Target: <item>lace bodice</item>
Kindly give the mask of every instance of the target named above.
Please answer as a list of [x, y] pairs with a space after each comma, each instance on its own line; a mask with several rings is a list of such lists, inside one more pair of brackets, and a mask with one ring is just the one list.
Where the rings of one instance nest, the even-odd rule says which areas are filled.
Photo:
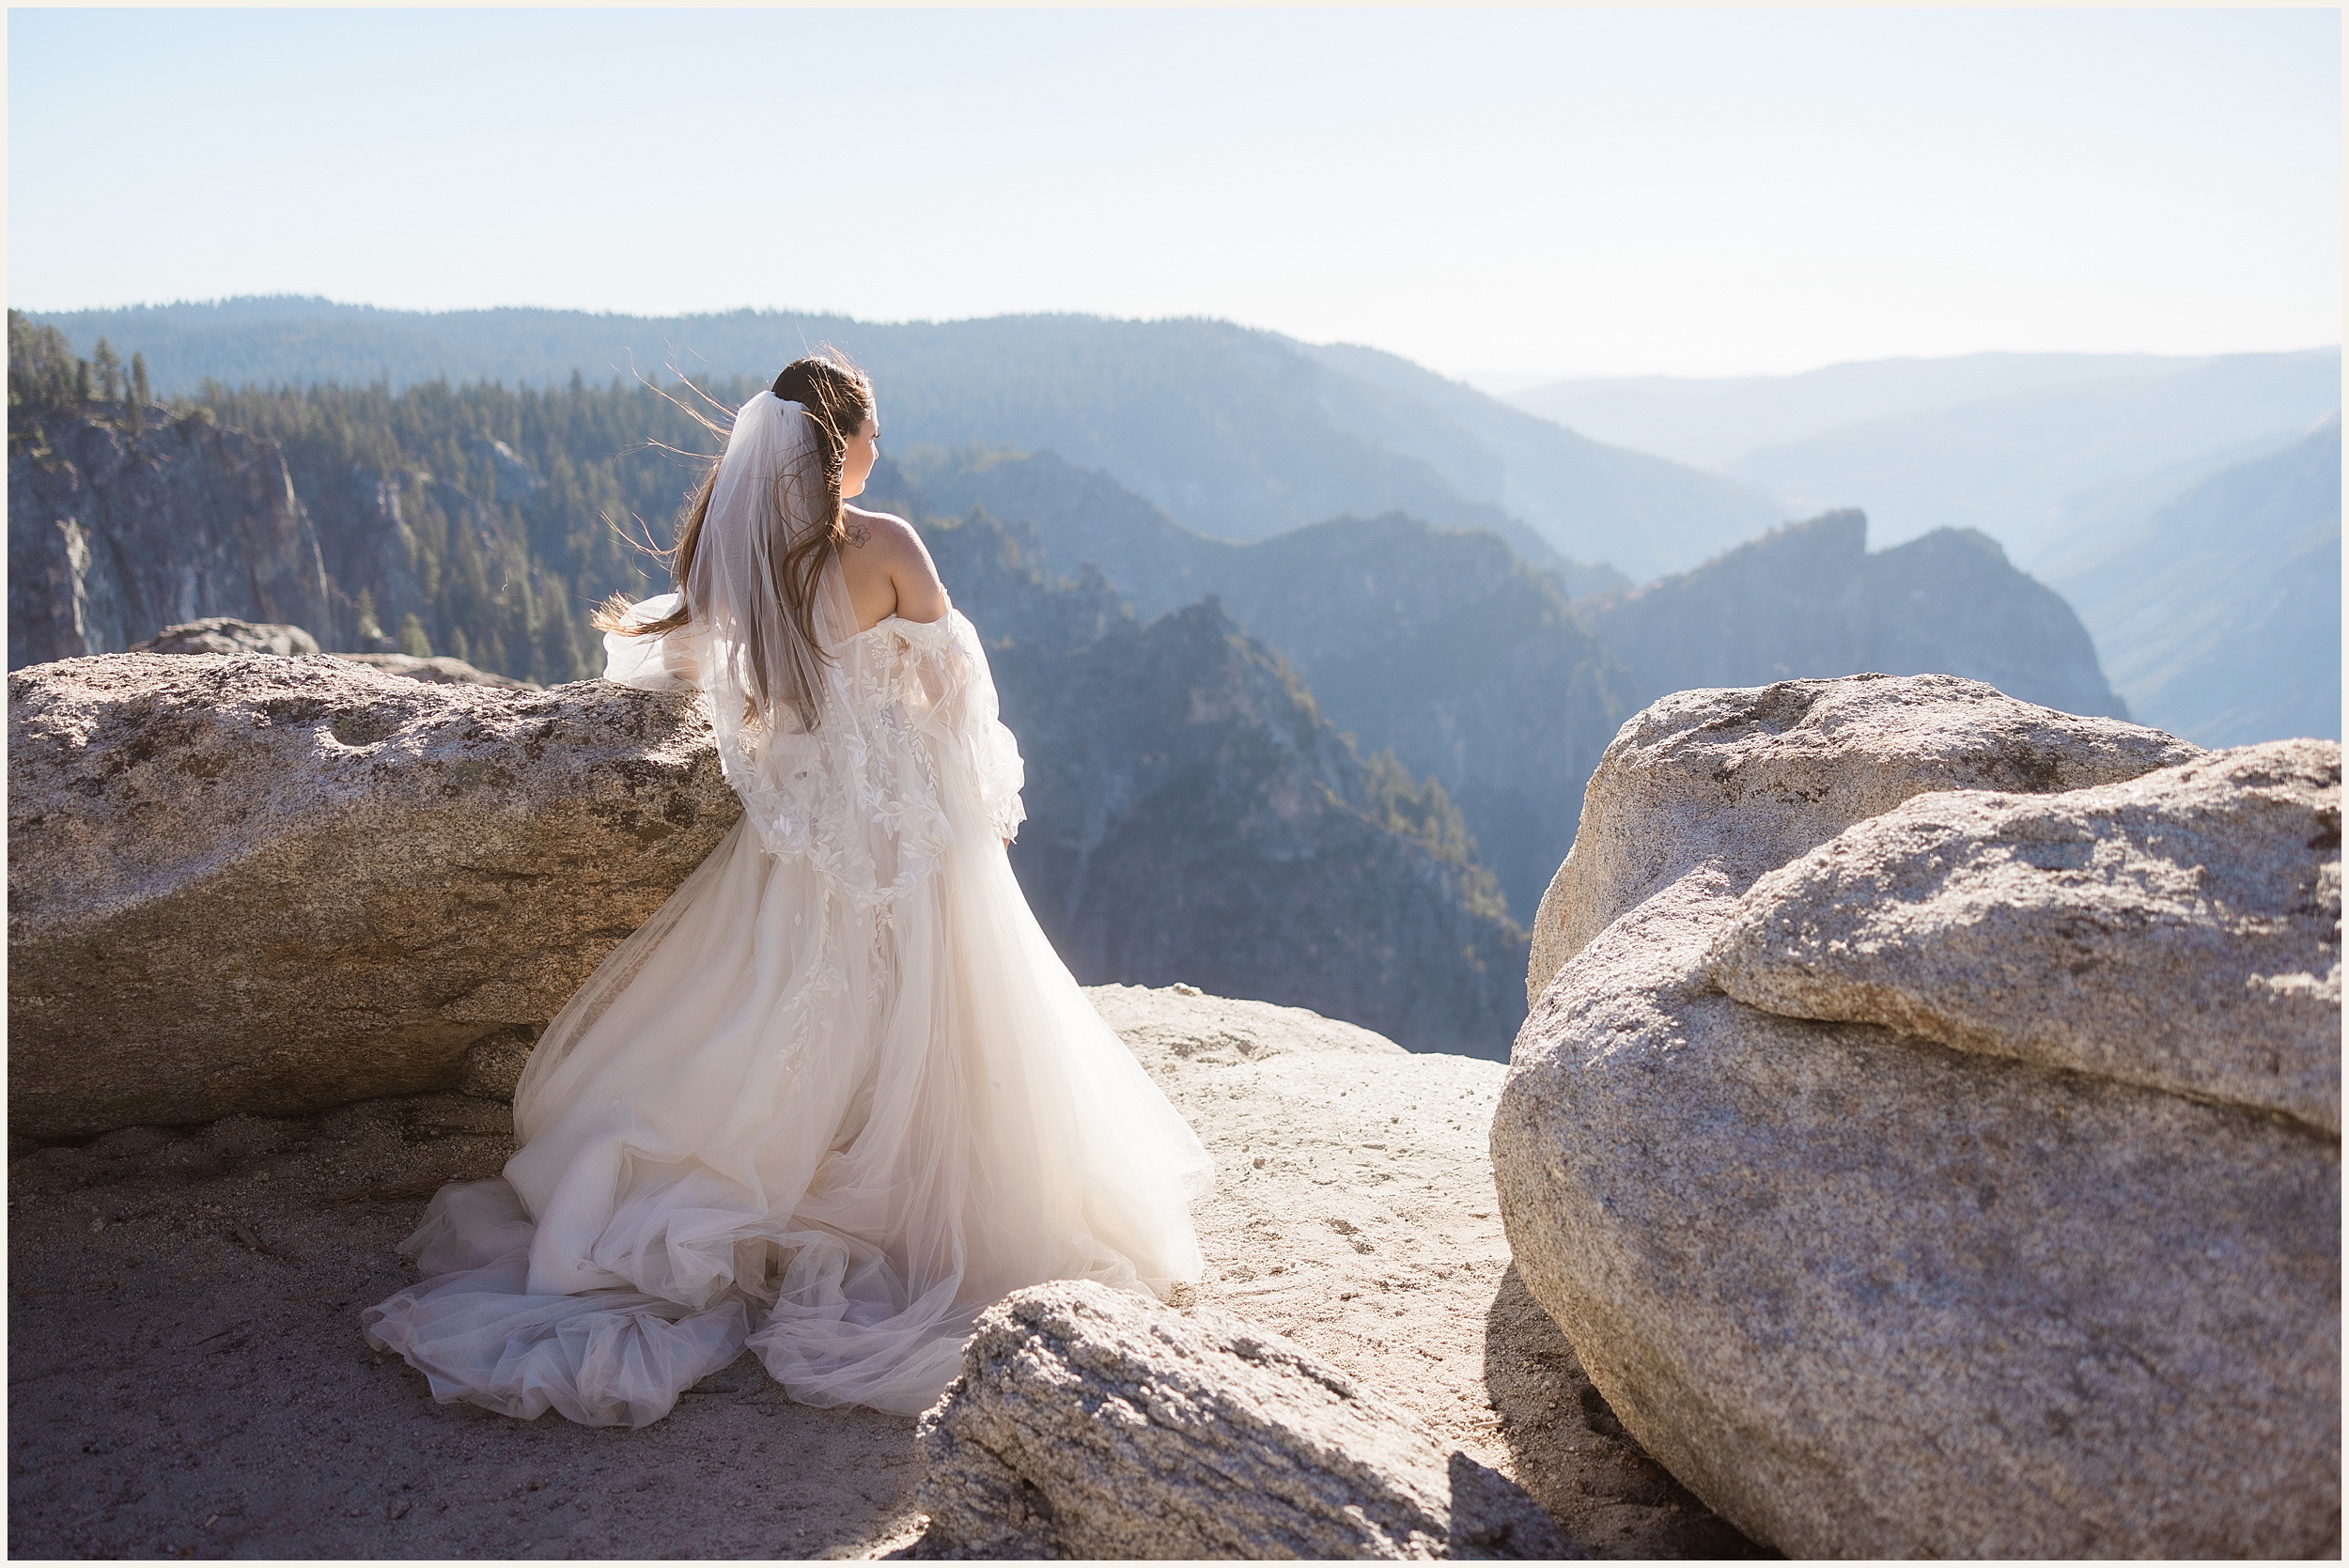
[[[1023, 767], [1015, 739], [999, 719], [997, 696], [983, 646], [968, 618], [952, 609], [936, 623], [912, 622], [894, 616], [827, 644], [830, 658], [815, 701], [812, 726], [794, 709], [783, 709], [778, 722], [719, 726], [721, 763], [769, 853], [810, 861], [838, 892], [862, 905], [892, 906], [935, 868], [955, 835], [949, 793], [966, 789], [987, 831], [1009, 839], [1022, 820]], [[675, 632], [648, 637], [606, 636], [606, 679], [651, 691], [705, 687], [701, 627], [691, 624]], [[678, 597], [672, 593], [637, 605], [638, 619], [652, 620], [674, 611]], [[827, 596], [826, 617], [838, 625], [846, 595]]]

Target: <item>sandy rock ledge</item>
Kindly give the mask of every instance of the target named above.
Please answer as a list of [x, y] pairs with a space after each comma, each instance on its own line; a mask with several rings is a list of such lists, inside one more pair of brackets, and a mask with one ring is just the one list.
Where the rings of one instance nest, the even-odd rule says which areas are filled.
[[[910, 1419], [790, 1404], [749, 1358], [688, 1391], [672, 1416], [641, 1433], [612, 1433], [433, 1404], [421, 1377], [364, 1347], [356, 1313], [412, 1278], [395, 1248], [441, 1182], [493, 1175], [512, 1151], [509, 1111], [492, 1099], [444, 1093], [370, 1101], [313, 1117], [234, 1117], [193, 1128], [127, 1127], [72, 1145], [10, 1145], [11, 1548], [24, 1556], [502, 1557], [521, 1556], [867, 1556], [904, 1551], [922, 1532]], [[1161, 989], [1111, 986], [1087, 993], [1215, 1153], [1219, 1184], [1196, 1207], [1209, 1276], [1175, 1309], [1232, 1313], [1377, 1395], [1442, 1449], [1517, 1481], [1578, 1549], [1598, 1557], [1749, 1557], [1757, 1548], [1700, 1504], [1631, 1439], [1509, 1266], [1485, 1143], [1503, 1069], [1496, 1063], [1406, 1052], [1376, 1034], [1300, 1010]]]

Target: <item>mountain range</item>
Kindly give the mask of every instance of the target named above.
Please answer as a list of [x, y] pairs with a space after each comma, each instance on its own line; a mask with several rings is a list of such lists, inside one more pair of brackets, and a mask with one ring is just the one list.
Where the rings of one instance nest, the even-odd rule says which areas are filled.
[[696, 379], [766, 378], [815, 344], [835, 344], [870, 371], [879, 388], [884, 445], [983, 443], [1050, 452], [1104, 473], [1200, 533], [1246, 540], [1338, 514], [1404, 511], [1437, 523], [1494, 528], [1525, 554], [1609, 563], [1635, 580], [1690, 565], [1782, 519], [1775, 500], [1746, 483], [1594, 441], [1376, 350], [1319, 349], [1277, 334], [1210, 320], [1127, 321], [1070, 314], [896, 324], [769, 311], [659, 319], [520, 308], [427, 315], [296, 299], [269, 299], [33, 315], [86, 356], [99, 339], [138, 346], [159, 395], [193, 395], [205, 384], [406, 384], [441, 378], [550, 386], [671, 365]]
[[1937, 526], [1973, 527], [1996, 538], [2019, 564], [2033, 570], [2117, 501], [2124, 510], [2165, 500], [2229, 464], [2278, 447], [2341, 406], [2341, 351], [2332, 347], [2297, 352], [2170, 358], [2148, 355], [1988, 355], [1838, 365], [1795, 377], [1700, 380], [1651, 378], [1560, 382], [1514, 394], [1509, 402], [1603, 439], [1672, 456], [1750, 484], [1782, 499], [1789, 516], [1844, 506], [1866, 509], [1881, 542], [1897, 543]]
[[2295, 736], [2341, 737], [2341, 438], [2337, 411], [2298, 441], [2218, 471], [2160, 504], [2120, 511], [2067, 541], [2046, 561], [2045, 576], [2072, 601], [2096, 639], [2109, 675], [2141, 720], [2214, 748]]
[[2125, 711], [2101, 674], [2092, 640], [2061, 597], [2011, 566], [1996, 543], [1978, 534], [1941, 530], [1890, 551], [1866, 552], [1866, 519], [1850, 511], [1778, 530], [1692, 570], [1635, 589], [1616, 576], [1541, 567], [1517, 559], [1495, 534], [1439, 527], [1403, 514], [1333, 519], [1247, 544], [1199, 536], [1108, 477], [1073, 467], [1055, 455], [926, 451], [910, 464], [922, 504], [957, 515], [980, 511], [1025, 529], [1041, 570], [1066, 575], [1096, 567], [1143, 618], [1207, 596], [1292, 664], [1332, 722], [1448, 791], [1519, 919], [1529, 918], [1576, 833], [1582, 785], [1620, 722], [1657, 697], [1691, 686], [1755, 684], [1800, 675], [1944, 671], [1987, 680], [2024, 699], [2090, 714]]

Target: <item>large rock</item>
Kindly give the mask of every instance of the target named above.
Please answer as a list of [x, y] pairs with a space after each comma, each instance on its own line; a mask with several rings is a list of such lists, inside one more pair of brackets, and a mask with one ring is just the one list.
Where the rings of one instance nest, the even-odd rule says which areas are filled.
[[922, 1471], [915, 1497], [938, 1533], [961, 1551], [1005, 1557], [1323, 1559], [1557, 1558], [1574, 1554], [1548, 1519], [1516, 1484], [1442, 1445], [1377, 1395], [1282, 1338], [1206, 1309], [1187, 1316], [1094, 1281], [1069, 1281], [1019, 1291], [983, 1315], [964, 1352], [963, 1374], [922, 1421], [915, 1442]]
[[1881, 1024], [1947, 1045], [2288, 1115], [2338, 1138], [2341, 1091], [2340, 744], [2301, 739], [2230, 751], [2123, 784], [2040, 798], [1954, 792], [1923, 796], [1851, 830], [1757, 881], [1713, 943], [1708, 976], [1735, 1000], [1790, 1017]]
[[1688, 691], [1662, 699], [1625, 722], [1586, 788], [1578, 834], [1540, 906], [1532, 931], [1527, 998], [1532, 1003], [1563, 965], [1618, 916], [1703, 862], [1715, 863], [1737, 887], [1914, 795], [1951, 788], [2040, 794], [2118, 781], [2198, 756], [2201, 750], [2171, 737], [2125, 722], [2062, 713], [2014, 699], [1979, 682], [1938, 674], [1903, 677], [1865, 675], [1832, 680], [1791, 680], [1762, 688]]
[[318, 654], [320, 649], [316, 638], [301, 626], [275, 624], [259, 624], [229, 616], [211, 616], [163, 628], [158, 634], [132, 644], [126, 651], [182, 655], [204, 653], [224, 654], [257, 653], [288, 657]]
[[739, 817], [697, 702], [589, 683], [537, 692], [422, 683], [326, 659], [119, 654], [36, 666], [9, 675], [8, 877], [10, 1131], [42, 1140], [83, 1136], [131, 1124], [190, 1124], [241, 1111], [282, 1116], [368, 1096], [457, 1087], [470, 1048], [541, 1025], [620, 938], [648, 917]]
[[[2339, 1142], [2301, 1120], [2042, 1062], [1957, 1048], [1875, 1024], [1793, 1018], [1742, 1004], [1716, 987], [1707, 967], [1756, 877], [1925, 787], [2088, 788], [2199, 755], [2152, 732], [2028, 708], [1968, 682], [1853, 680], [1681, 694], [1627, 724], [1593, 784], [1584, 821], [1607, 830], [1553, 890], [1576, 942], [1521, 1033], [1491, 1139], [1502, 1213], [1519, 1270], [1625, 1427], [1707, 1502], [1748, 1532], [1797, 1556], [2292, 1556], [2336, 1550], [2339, 1524]], [[2141, 781], [2147, 794], [2221, 787], [2228, 758]], [[2035, 801], [1942, 796], [1913, 809], [1995, 807], [2025, 821]], [[2306, 865], [2338, 855], [2337, 840], [2312, 833]], [[2091, 862], [2123, 858], [2117, 840], [2098, 839]], [[1983, 994], [2009, 980], [1994, 964], [1980, 972]], [[2285, 952], [2262, 973], [2297, 972]]]

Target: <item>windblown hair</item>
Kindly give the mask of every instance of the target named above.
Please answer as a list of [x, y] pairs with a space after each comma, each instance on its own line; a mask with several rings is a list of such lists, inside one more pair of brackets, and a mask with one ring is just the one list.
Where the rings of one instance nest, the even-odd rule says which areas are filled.
[[[790, 528], [793, 494], [814, 503], [813, 525], [774, 554], [774, 590], [789, 631], [789, 645], [779, 651], [758, 646], [760, 620], [752, 617], [746, 663], [752, 721], [771, 712], [778, 702], [797, 709], [807, 725], [815, 724], [813, 693], [817, 666], [831, 659], [818, 641], [814, 612], [823, 572], [847, 538], [841, 487], [847, 442], [875, 412], [871, 380], [843, 356], [829, 352], [800, 358], [785, 367], [771, 386], [774, 397], [801, 405], [815, 436], [811, 450], [819, 473], [786, 472], [776, 475], [763, 524], [777, 533]], [[637, 621], [625, 596], [614, 595], [599, 608], [591, 622], [598, 629], [626, 635], [646, 635], [683, 629], [697, 613], [689, 584], [721, 465], [714, 459], [686, 506], [677, 542], [666, 554], [680, 601], [675, 613], [656, 620]], [[779, 692], [767, 690], [769, 670], [782, 671], [789, 689]]]

